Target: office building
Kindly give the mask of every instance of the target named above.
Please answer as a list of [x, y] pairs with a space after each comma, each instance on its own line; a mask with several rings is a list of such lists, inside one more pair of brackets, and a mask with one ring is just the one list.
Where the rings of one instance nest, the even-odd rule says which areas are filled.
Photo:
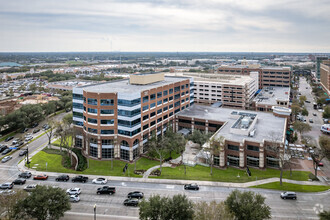
[[260, 111], [271, 112], [273, 111], [273, 106], [279, 106], [283, 107], [288, 108], [290, 103], [290, 87], [265, 87], [261, 90], [260, 90], [256, 97], [253, 99], [252, 104], [252, 109], [256, 111]]
[[329, 97], [330, 93], [330, 59], [328, 60], [323, 60], [321, 64], [320, 65], [320, 83], [323, 89], [328, 95]]
[[106, 160], [114, 158], [126, 161], [132, 161], [138, 158], [140, 154], [144, 151], [144, 146], [152, 132], [160, 136], [174, 119], [174, 114], [177, 113], [193, 104], [194, 100], [193, 95], [193, 79], [184, 77], [164, 77], [164, 73], [154, 73], [152, 74], [140, 74], [132, 75], [127, 79], [109, 82], [78, 87], [73, 88], [73, 114], [75, 143], [75, 147], [82, 148], [83, 154], [88, 157], [95, 159]]
[[326, 56], [317, 56], [316, 59], [316, 67], [315, 72], [316, 70], [316, 75], [317, 79], [321, 80], [320, 79], [321, 77], [320, 72], [321, 64], [323, 60], [327, 60], [329, 58]]

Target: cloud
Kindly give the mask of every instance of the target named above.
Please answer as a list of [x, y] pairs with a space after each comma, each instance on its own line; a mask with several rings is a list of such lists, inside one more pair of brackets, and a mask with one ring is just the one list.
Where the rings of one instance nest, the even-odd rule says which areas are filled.
[[276, 1], [262, 0], [249, 1], [245, 0], [149, 0], [111, 0], [96, 0], [92, 1], [82, 0], [52, 0], [48, 1], [38, 0], [28, 2], [24, 0], [6, 1], [0, 0], [0, 26], [1, 30], [0, 41], [0, 51], [110, 51], [111, 49], [125, 51], [268, 51], [307, 52], [329, 52], [330, 46], [329, 38], [330, 32], [327, 27], [330, 21], [330, 7], [327, 1], [320, 0], [316, 2], [305, 0], [300, 1], [292, 0], [280, 0]]

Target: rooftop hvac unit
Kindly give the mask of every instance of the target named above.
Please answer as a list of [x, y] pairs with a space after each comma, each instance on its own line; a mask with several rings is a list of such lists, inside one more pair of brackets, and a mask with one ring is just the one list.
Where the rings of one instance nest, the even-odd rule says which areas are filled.
[[252, 129], [254, 130], [250, 131], [248, 136], [250, 137], [254, 137], [255, 133], [256, 133], [256, 129]]

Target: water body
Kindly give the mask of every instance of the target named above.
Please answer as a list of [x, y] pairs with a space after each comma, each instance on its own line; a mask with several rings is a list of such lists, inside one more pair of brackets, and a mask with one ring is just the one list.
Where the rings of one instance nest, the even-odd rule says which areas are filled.
[[2, 62], [1, 64], [0, 62], [0, 67], [14, 67], [18, 66], [18, 67], [23, 65], [13, 62]]

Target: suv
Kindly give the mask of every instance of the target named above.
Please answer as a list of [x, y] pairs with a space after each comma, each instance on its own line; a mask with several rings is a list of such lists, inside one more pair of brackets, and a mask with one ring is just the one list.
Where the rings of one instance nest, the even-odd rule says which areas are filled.
[[294, 192], [284, 192], [280, 194], [280, 197], [283, 199], [295, 199], [293, 200], [297, 199], [296, 193]]
[[137, 191], [132, 192], [128, 193], [127, 197], [129, 198], [133, 198], [142, 199], [144, 197], [144, 193]]
[[69, 180], [69, 176], [67, 175], [61, 175], [59, 176], [54, 180], [59, 181], [65, 181], [65, 182]]
[[83, 176], [79, 175], [81, 176], [77, 176], [72, 178], [72, 182], [81, 182], [86, 183], [88, 181], [88, 177]]
[[19, 174], [18, 177], [22, 178], [26, 178], [26, 179], [31, 177], [32, 176], [31, 172], [27, 171], [24, 172]]
[[25, 156], [27, 153], [28, 151], [29, 150], [26, 149], [22, 150], [19, 154], [19, 156]]
[[115, 193], [116, 192], [115, 187], [105, 186], [101, 187], [103, 188], [98, 188], [97, 190], [97, 194], [110, 194], [110, 195]]

